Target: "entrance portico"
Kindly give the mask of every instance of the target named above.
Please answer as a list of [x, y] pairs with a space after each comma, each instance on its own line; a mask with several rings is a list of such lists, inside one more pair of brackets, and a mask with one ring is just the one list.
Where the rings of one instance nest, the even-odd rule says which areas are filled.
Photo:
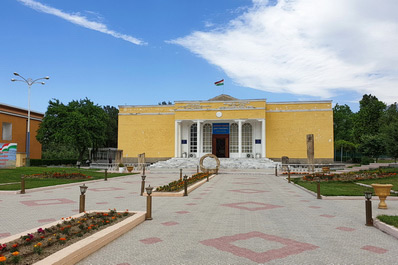
[[200, 157], [205, 154], [211, 153], [218, 157], [233, 158], [250, 157], [257, 158], [266, 157], [265, 128], [265, 119], [243, 119], [238, 120], [175, 120], [175, 157]]

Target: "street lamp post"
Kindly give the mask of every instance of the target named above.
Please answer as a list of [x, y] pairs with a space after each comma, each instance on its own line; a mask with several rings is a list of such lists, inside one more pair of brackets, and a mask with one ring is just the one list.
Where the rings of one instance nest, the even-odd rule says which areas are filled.
[[44, 85], [46, 83], [39, 81], [42, 80], [48, 80], [49, 78], [48, 76], [41, 78], [36, 79], [34, 80], [30, 78], [26, 79], [18, 73], [14, 72], [13, 74], [19, 77], [23, 80], [17, 79], [11, 79], [12, 83], [13, 82], [17, 81], [24, 82], [28, 85], [28, 122], [27, 126], [26, 143], [26, 166], [30, 166], [30, 94], [31, 86], [34, 84], [40, 84]]

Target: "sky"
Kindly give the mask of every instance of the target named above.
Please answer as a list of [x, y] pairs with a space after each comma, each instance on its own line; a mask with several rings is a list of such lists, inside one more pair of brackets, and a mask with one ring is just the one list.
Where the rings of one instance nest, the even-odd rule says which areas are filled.
[[[388, 105], [398, 101], [398, 0], [209, 0], [192, 1], [186, 0], [19, 0], [0, 0], [0, 102], [6, 104], [24, 108], [28, 107], [28, 85], [22, 82], [10, 82], [15, 71], [25, 78], [33, 79], [50, 76], [45, 85], [34, 84], [31, 89], [31, 109], [45, 113], [50, 99], [57, 99], [66, 104], [71, 101], [88, 98], [100, 106], [139, 105], [156, 105], [161, 101], [206, 100], [221, 94], [227, 94], [240, 99], [267, 99], [267, 102], [332, 100], [334, 104], [349, 105], [353, 111], [358, 111], [358, 102], [364, 94], [373, 94]], [[225, 79], [224, 86], [215, 86], [214, 82]]]

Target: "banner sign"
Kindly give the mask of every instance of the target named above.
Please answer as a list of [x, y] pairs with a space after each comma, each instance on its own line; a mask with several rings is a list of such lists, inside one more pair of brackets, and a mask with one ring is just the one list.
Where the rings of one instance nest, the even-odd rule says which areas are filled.
[[213, 134], [229, 134], [229, 123], [214, 123], [212, 124], [213, 126]]
[[16, 160], [17, 144], [15, 143], [0, 143], [0, 168], [12, 168], [16, 167]]

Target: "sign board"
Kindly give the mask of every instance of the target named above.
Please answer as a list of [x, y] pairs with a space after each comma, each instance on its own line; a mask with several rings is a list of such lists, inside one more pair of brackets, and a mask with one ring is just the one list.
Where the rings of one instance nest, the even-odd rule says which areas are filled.
[[0, 143], [0, 168], [12, 168], [16, 167], [16, 158], [17, 144], [15, 143]]
[[261, 144], [261, 139], [255, 139], [255, 144]]
[[213, 134], [229, 134], [229, 123], [214, 123], [212, 124], [213, 126]]

